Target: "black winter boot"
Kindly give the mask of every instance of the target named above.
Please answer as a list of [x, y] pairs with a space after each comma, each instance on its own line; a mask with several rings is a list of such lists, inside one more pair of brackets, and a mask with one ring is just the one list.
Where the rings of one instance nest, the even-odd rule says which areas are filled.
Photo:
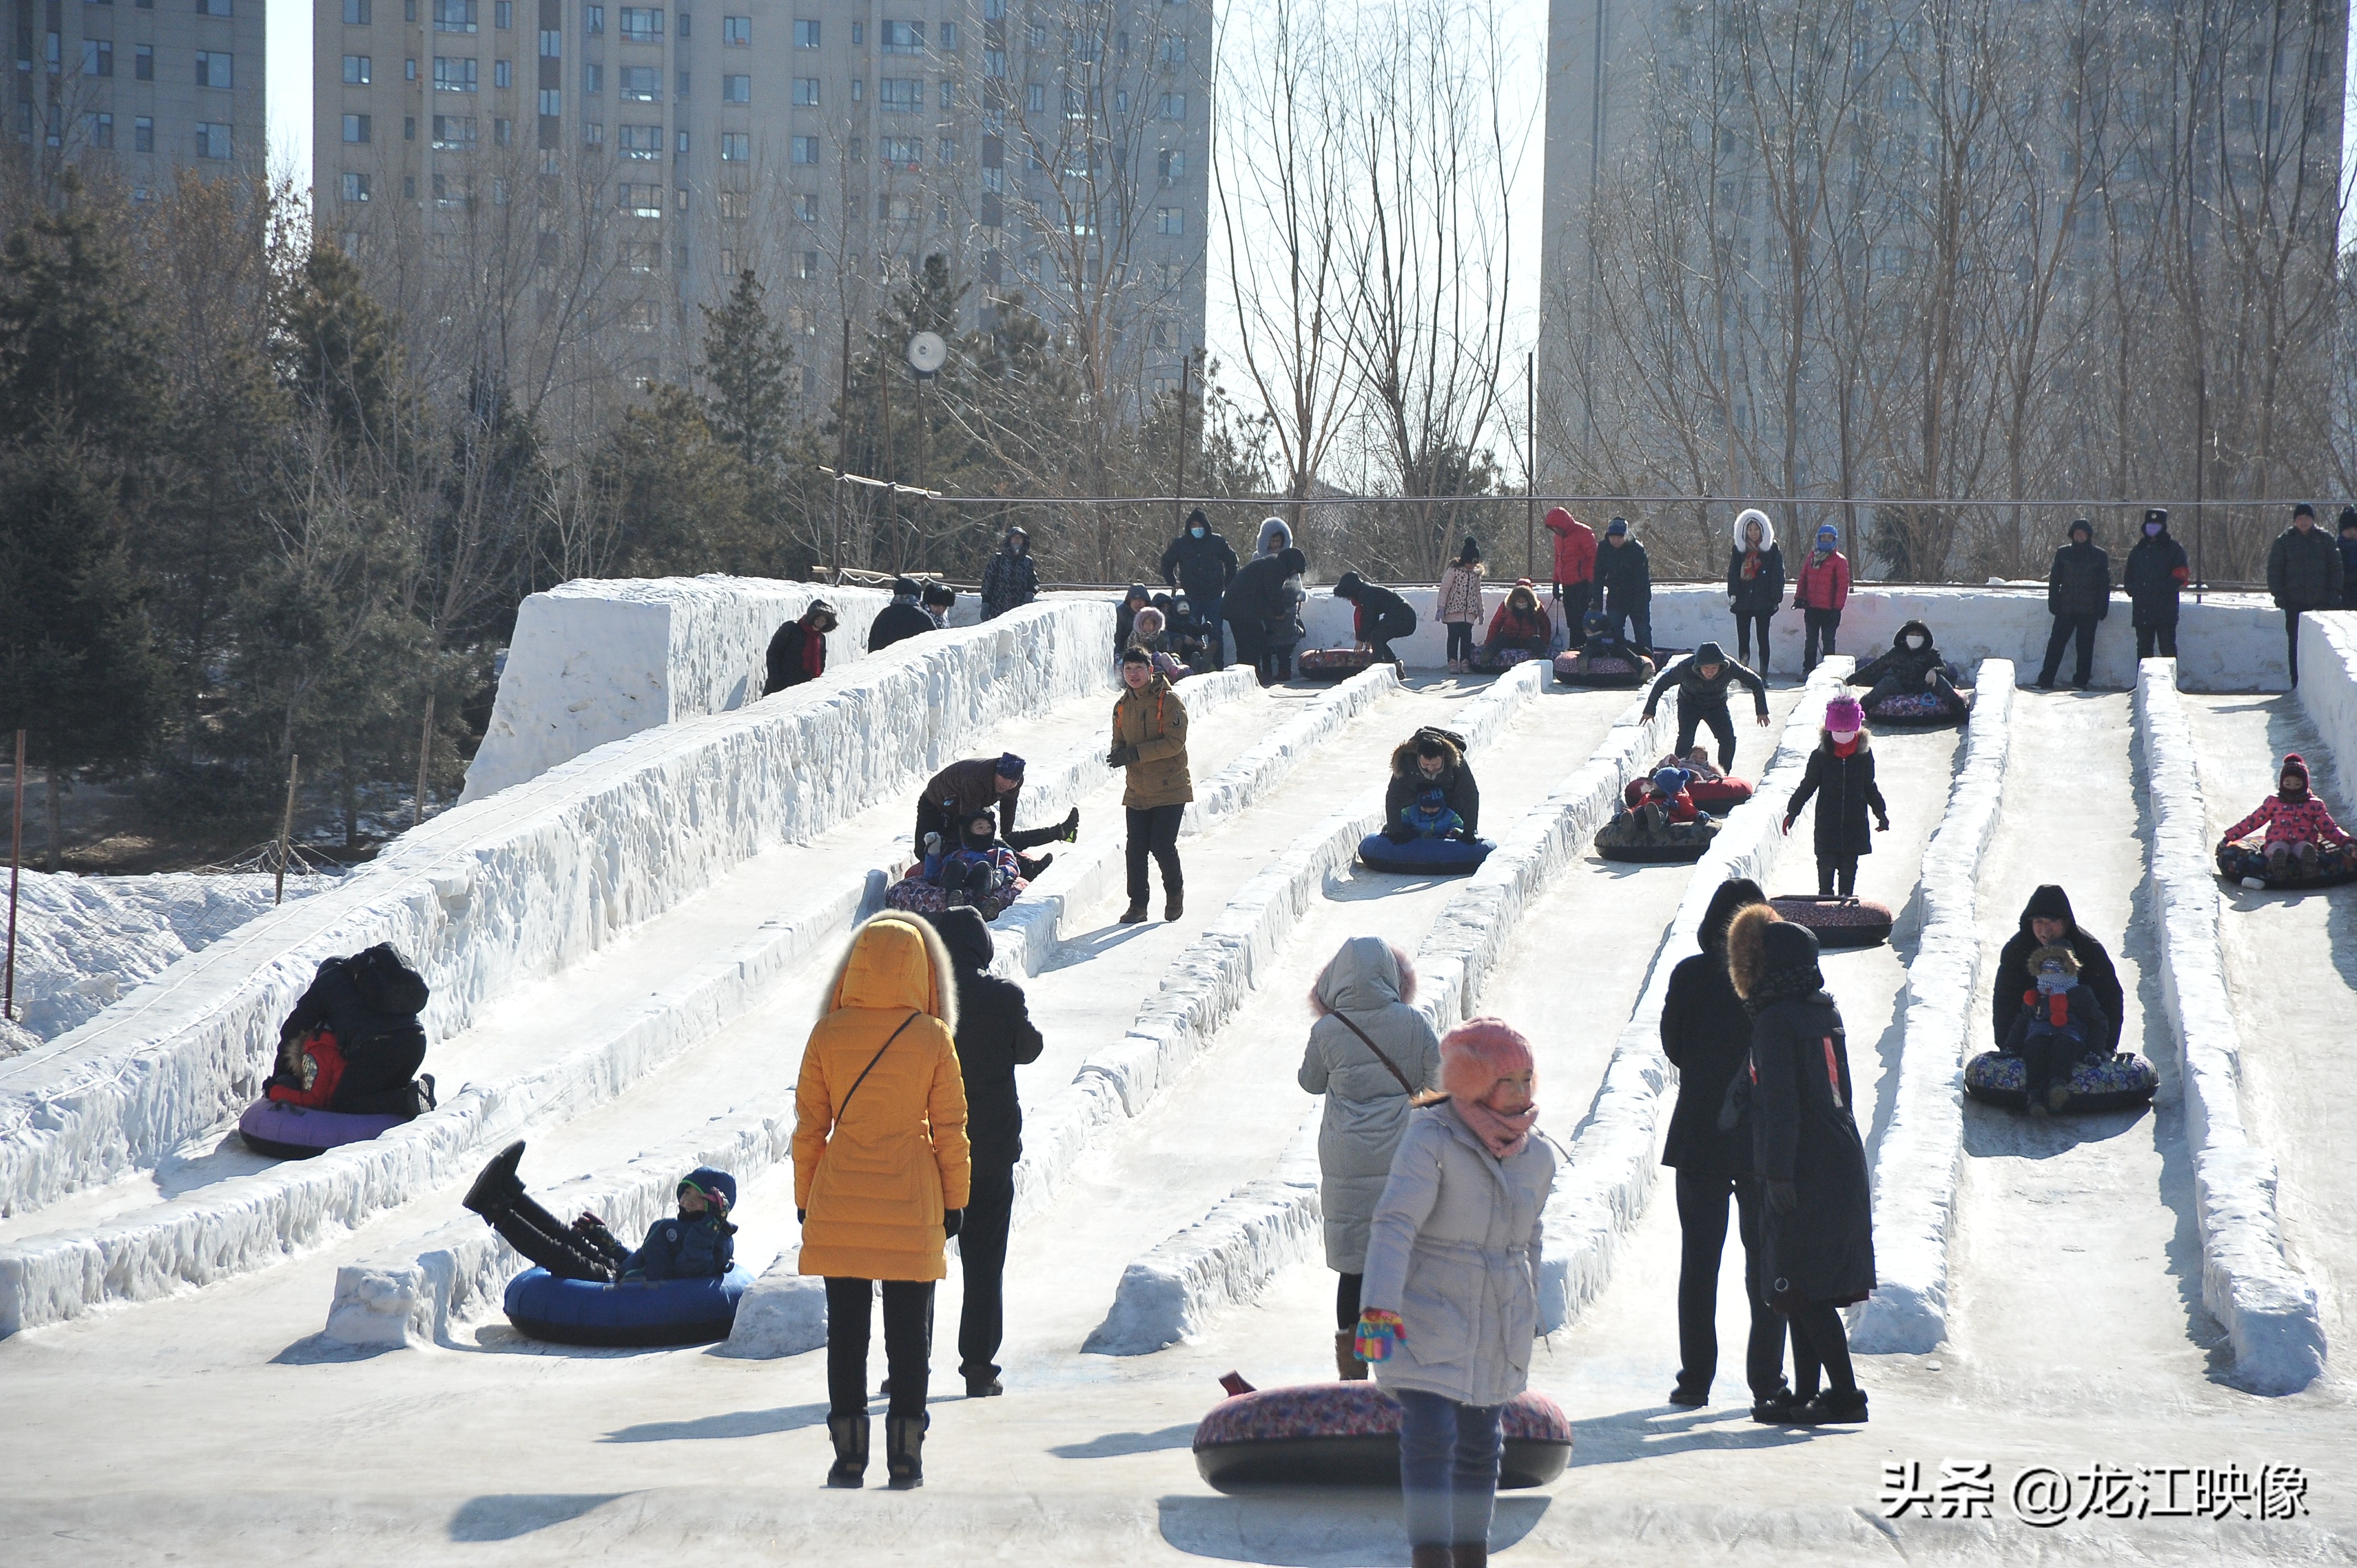
[[1134, 898], [1126, 909], [1118, 918], [1118, 923], [1124, 925], [1134, 925], [1144, 923], [1148, 918], [1147, 904], [1144, 898]]
[[519, 1140], [501, 1150], [483, 1167], [462, 1202], [463, 1207], [488, 1218], [491, 1209], [507, 1208], [524, 1189], [515, 1173], [526, 1146], [524, 1141]]
[[1795, 1423], [1806, 1425], [1865, 1423], [1868, 1419], [1867, 1396], [1862, 1390], [1854, 1388], [1846, 1391], [1828, 1390], [1812, 1398], [1795, 1411], [1792, 1418]]
[[886, 1425], [888, 1488], [896, 1490], [914, 1489], [924, 1484], [921, 1464], [921, 1452], [929, 1417], [925, 1415], [899, 1417], [887, 1415]]
[[864, 1474], [868, 1462], [870, 1444], [870, 1424], [867, 1416], [863, 1413], [850, 1416], [829, 1416], [827, 1425], [836, 1457], [826, 1477], [826, 1486], [833, 1488], [860, 1488], [864, 1484]]

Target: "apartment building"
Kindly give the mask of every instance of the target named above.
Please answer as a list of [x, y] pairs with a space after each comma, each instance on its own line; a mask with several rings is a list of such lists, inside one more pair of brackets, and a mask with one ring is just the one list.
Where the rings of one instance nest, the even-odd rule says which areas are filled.
[[608, 359], [631, 374], [683, 377], [703, 332], [697, 306], [714, 304], [750, 268], [795, 341], [807, 395], [831, 394], [844, 321], [864, 333], [878, 304], [932, 252], [947, 257], [973, 326], [1016, 288], [1052, 327], [1103, 334], [1144, 392], [1178, 379], [1181, 357], [1202, 342], [1211, 15], [1208, 0], [711, 0], [707, 4], [628, 5], [565, 0], [317, 0], [315, 211], [374, 271], [419, 279], [460, 264], [491, 271], [528, 236], [544, 310], [590, 291]]
[[192, 166], [205, 173], [257, 172], [266, 167], [264, 0], [4, 0], [14, 42], [8, 121], [9, 143], [31, 169], [51, 181], [69, 165], [120, 180], [138, 200], [169, 182], [178, 167]]

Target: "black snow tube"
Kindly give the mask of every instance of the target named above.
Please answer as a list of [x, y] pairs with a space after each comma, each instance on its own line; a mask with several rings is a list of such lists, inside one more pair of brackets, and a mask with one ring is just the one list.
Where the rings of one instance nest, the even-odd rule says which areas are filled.
[[1871, 900], [1818, 896], [1776, 896], [1770, 901], [1782, 919], [1809, 928], [1824, 949], [1858, 949], [1878, 945], [1889, 939], [1895, 918], [1889, 906]]
[[1957, 702], [1952, 703], [1935, 691], [1900, 693], [1885, 698], [1864, 708], [1869, 721], [1876, 728], [1932, 730], [1960, 725], [1967, 721], [1973, 688], [1957, 686]]
[[1604, 655], [1592, 660], [1580, 651], [1574, 650], [1556, 655], [1553, 660], [1554, 679], [1561, 684], [1598, 688], [1634, 688], [1651, 682], [1655, 672], [1652, 661], [1641, 658], [1633, 660]]
[[1381, 832], [1366, 836], [1358, 846], [1359, 860], [1375, 871], [1407, 875], [1443, 875], [1468, 874], [1478, 869], [1495, 847], [1491, 841], [1421, 838], [1397, 843]]
[[750, 1273], [740, 1265], [721, 1277], [656, 1281], [627, 1280], [612, 1283], [558, 1278], [541, 1267], [528, 1269], [509, 1283], [502, 1304], [507, 1316], [517, 1330], [535, 1339], [582, 1346], [644, 1348], [694, 1345], [726, 1339], [731, 1331], [739, 1299], [754, 1280]]
[[2216, 855], [2220, 876], [2238, 885], [2248, 879], [2257, 879], [2269, 890], [2302, 890], [2327, 887], [2357, 881], [2357, 854], [2345, 846], [2330, 846], [2319, 854], [2317, 874], [2305, 877], [2295, 875], [2269, 875], [2263, 850], [2244, 841], [2229, 844]]
[[[1401, 1407], [1373, 1381], [1335, 1381], [1250, 1391], [1222, 1402], [1199, 1424], [1192, 1445], [1200, 1475], [1215, 1488], [1282, 1484], [1397, 1487]], [[1501, 1488], [1544, 1486], [1563, 1474], [1574, 1447], [1571, 1423], [1553, 1399], [1526, 1390], [1504, 1406]]]
[[[2158, 1073], [2147, 1061], [2128, 1052], [2079, 1063], [2071, 1075], [2072, 1096], [2058, 1114], [2093, 1113], [2138, 1108], [2151, 1101], [2158, 1085]], [[1964, 1071], [1965, 1094], [1985, 1103], [2016, 1112], [2027, 1111], [2027, 1065], [2023, 1058], [1992, 1050], [1972, 1058]]]
[[1372, 650], [1353, 648], [1304, 650], [1296, 656], [1296, 668], [1304, 679], [1326, 682], [1339, 682], [1362, 672], [1372, 666], [1376, 658]]
[[1594, 843], [1596, 853], [1606, 861], [1637, 864], [1688, 864], [1697, 861], [1709, 847], [1724, 822], [1706, 815], [1691, 823], [1668, 823], [1657, 831], [1647, 826], [1641, 813], [1623, 811], [1597, 831]]

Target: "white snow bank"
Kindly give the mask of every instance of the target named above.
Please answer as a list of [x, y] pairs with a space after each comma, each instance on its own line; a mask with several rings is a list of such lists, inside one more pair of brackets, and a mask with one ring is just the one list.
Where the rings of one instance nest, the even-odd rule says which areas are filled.
[[2301, 705], [2330, 752], [2341, 779], [2357, 781], [2357, 611], [2304, 613], [2300, 625], [2300, 657], [2303, 677], [2298, 692]]
[[1851, 1348], [1864, 1353], [1929, 1353], [1945, 1338], [1949, 1305], [1948, 1252], [1963, 1159], [1962, 1069], [1975, 1017], [1983, 945], [1977, 921], [1977, 872], [1997, 823], [2007, 755], [2015, 674], [2006, 660], [1991, 660], [1980, 665], [1965, 746], [1943, 816], [1922, 858], [1917, 891], [1921, 914], [1916, 950], [1901, 997], [1903, 1049], [1890, 1120], [1878, 1147], [1873, 1192], [1874, 1246], [1878, 1283], [1851, 1327]]
[[1601, 1292], [1610, 1274], [1620, 1238], [1639, 1219], [1652, 1188], [1664, 1103], [1676, 1078], [1660, 1046], [1659, 1023], [1670, 972], [1695, 945], [1703, 917], [1720, 883], [1729, 878], [1760, 876], [1779, 849], [1778, 805], [1796, 785], [1817, 740], [1824, 705], [1854, 666], [1845, 654], [1822, 660], [1787, 719], [1777, 750], [1749, 800], [1738, 807], [1694, 870], [1675, 918], [1663, 935], [1635, 1007], [1618, 1041], [1589, 1111], [1576, 1130], [1544, 1214], [1539, 1312], [1542, 1333], [1561, 1327]]
[[[14, 977], [17, 1023], [30, 1035], [20, 1049], [62, 1035], [97, 1015], [131, 989], [274, 908], [274, 877], [249, 874], [83, 876], [22, 871]], [[334, 886], [332, 874], [290, 876], [285, 892], [291, 902]]]
[[0, 1067], [0, 1211], [17, 1214], [147, 1165], [195, 1134], [225, 1123], [252, 1101], [274, 1054], [277, 1026], [324, 958], [389, 940], [417, 961], [436, 992], [425, 1019], [430, 1038], [467, 1028], [492, 998], [581, 961], [766, 849], [807, 840], [918, 783], [1011, 716], [1110, 688], [1110, 608], [1092, 603], [1029, 607], [981, 627], [942, 632], [739, 711], [683, 721], [599, 748], [530, 782], [429, 821], [328, 892], [257, 918], [59, 1040]]
[[766, 680], [766, 649], [776, 631], [823, 596], [836, 607], [840, 626], [825, 639], [830, 671], [863, 659], [870, 623], [890, 596], [877, 590], [714, 575], [690, 578], [577, 580], [527, 596], [519, 611], [486, 733], [468, 771], [462, 804], [524, 781], [597, 746], [680, 719], [742, 708], [760, 699]]
[[2286, 1254], [2276, 1204], [2276, 1165], [2249, 1137], [2241, 1114], [2239, 1030], [2226, 985], [2219, 925], [2220, 898], [2193, 736], [2179, 699], [2170, 661], [2156, 659], [2143, 663], [2136, 689], [2137, 742], [2156, 823], [2147, 875], [2157, 910], [2163, 1001], [2181, 1054], [2187, 1140], [2193, 1151], [2197, 1222], [2203, 1247], [2202, 1305], [2229, 1331], [2239, 1381], [2258, 1391], [2282, 1394], [2304, 1388], [2324, 1370], [2326, 1347], [2314, 1285]]

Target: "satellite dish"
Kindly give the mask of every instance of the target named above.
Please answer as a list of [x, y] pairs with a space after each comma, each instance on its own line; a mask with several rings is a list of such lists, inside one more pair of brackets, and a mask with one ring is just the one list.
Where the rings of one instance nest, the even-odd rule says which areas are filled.
[[917, 333], [909, 341], [907, 349], [907, 358], [912, 368], [920, 376], [931, 376], [938, 372], [946, 362], [947, 348], [942, 338], [937, 334], [930, 331]]

